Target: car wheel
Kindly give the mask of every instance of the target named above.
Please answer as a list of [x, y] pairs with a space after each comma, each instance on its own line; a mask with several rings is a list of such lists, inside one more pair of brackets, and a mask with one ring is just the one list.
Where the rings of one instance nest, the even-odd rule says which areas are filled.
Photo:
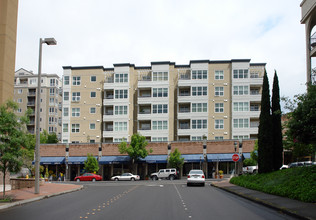
[[120, 179], [116, 178], [113, 180], [117, 181]]
[[95, 182], [97, 180], [94, 178], [93, 177], [92, 182]]
[[131, 181], [135, 181], [135, 178], [131, 178]]
[[253, 170], [253, 174], [257, 174], [257, 170]]
[[188, 184], [187, 182], [187, 186], [190, 186], [189, 182]]
[[81, 182], [80, 181], [79, 177], [78, 179], [76, 179], [77, 182]]
[[205, 183], [202, 183], [203, 188], [205, 185]]
[[169, 180], [173, 181], [174, 179], [174, 175], [170, 175]]
[[152, 179], [154, 181], [156, 181], [158, 179], [157, 176], [153, 176]]

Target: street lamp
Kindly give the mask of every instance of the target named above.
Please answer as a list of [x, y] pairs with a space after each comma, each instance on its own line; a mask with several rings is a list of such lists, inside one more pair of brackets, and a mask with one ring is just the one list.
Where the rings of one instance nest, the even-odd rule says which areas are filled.
[[53, 38], [43, 38], [45, 39], [40, 38], [39, 45], [39, 55], [38, 74], [38, 85], [37, 89], [36, 106], [36, 136], [35, 155], [35, 194], [39, 194], [39, 176], [40, 158], [40, 108], [41, 80], [41, 72], [42, 52], [42, 44], [44, 43], [48, 45], [56, 45], [57, 41]]

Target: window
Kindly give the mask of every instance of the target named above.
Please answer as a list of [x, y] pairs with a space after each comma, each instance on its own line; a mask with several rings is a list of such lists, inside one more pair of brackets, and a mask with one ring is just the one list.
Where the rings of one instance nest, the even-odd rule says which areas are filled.
[[202, 140], [202, 136], [191, 136], [191, 140], [194, 141], [198, 141]]
[[152, 113], [155, 114], [168, 113], [168, 105], [166, 104], [160, 104], [156, 105], [153, 105], [153, 109]]
[[54, 124], [54, 117], [49, 117], [49, 124]]
[[22, 89], [18, 89], [18, 94], [22, 94], [23, 92], [23, 90]]
[[72, 108], [72, 117], [80, 117], [80, 108]]
[[207, 70], [193, 70], [192, 73], [192, 79], [207, 79]]
[[224, 139], [223, 136], [215, 136], [215, 140], [223, 140]]
[[234, 79], [238, 79], [239, 77], [239, 79], [248, 78], [248, 69], [236, 69], [234, 70], [233, 71], [233, 77]]
[[153, 81], [168, 81], [168, 72], [153, 72]]
[[68, 101], [69, 99], [69, 92], [64, 92], [64, 101]]
[[128, 140], [125, 138], [114, 138], [113, 142], [125, 142]]
[[115, 115], [127, 115], [127, 106], [115, 106]]
[[69, 85], [69, 76], [64, 76], [64, 85]]
[[259, 111], [259, 105], [257, 104], [254, 104], [250, 105], [250, 111]]
[[55, 86], [55, 79], [50, 79], [50, 86]]
[[90, 142], [91, 143], [95, 143], [95, 140], [91, 139]]
[[236, 119], [232, 120], [235, 122], [233, 124], [234, 128], [248, 128], [249, 126], [249, 119]]
[[73, 78], [72, 85], [77, 86], [79, 86], [81, 83], [81, 77], [79, 76], [74, 76]]
[[67, 117], [68, 115], [69, 117], [69, 109], [68, 108], [64, 108], [63, 111], [63, 116]]
[[224, 96], [224, 87], [215, 87], [215, 96]]
[[62, 142], [64, 143], [68, 143], [68, 139], [63, 139]]
[[192, 87], [192, 96], [206, 96], [207, 94], [207, 87]]
[[68, 123], [64, 123], [63, 126], [63, 132], [68, 132]]
[[219, 120], [215, 120], [215, 129], [224, 129], [224, 120], [220, 119]]
[[53, 115], [54, 114], [55, 108], [53, 107], [49, 107], [49, 115]]
[[233, 139], [239, 139], [237, 140], [242, 139], [249, 139], [248, 135], [242, 136], [243, 135], [239, 136], [233, 136]]
[[216, 70], [215, 73], [215, 80], [223, 80], [224, 78], [224, 71], [222, 70]]
[[79, 133], [80, 131], [80, 124], [72, 124], [72, 133]]
[[233, 95], [248, 95], [249, 93], [249, 87], [247, 86], [234, 86], [233, 89]]
[[80, 92], [73, 92], [72, 95], [72, 101], [75, 102], [79, 102], [80, 100]]
[[96, 82], [96, 76], [91, 76], [90, 79], [91, 82]]
[[36, 85], [37, 83], [37, 79], [30, 79], [30, 85]]
[[152, 137], [152, 142], [157, 142], [168, 141], [168, 138], [166, 137]]
[[50, 88], [50, 96], [56, 95], [55, 94], [55, 89], [54, 88]]
[[95, 114], [96, 112], [96, 108], [95, 107], [91, 107], [90, 110], [90, 114]]
[[192, 103], [192, 112], [207, 112], [207, 103]]
[[17, 103], [22, 103], [22, 98], [19, 98], [17, 101]]
[[53, 133], [54, 131], [54, 127], [52, 127], [50, 126], [48, 130], [49, 134]]
[[128, 82], [128, 74], [126, 73], [122, 73], [118, 74], [115, 74], [115, 82], [118, 83], [123, 83]]
[[90, 96], [91, 98], [95, 98], [96, 96], [96, 92], [91, 92]]
[[206, 129], [207, 127], [207, 120], [192, 120], [192, 129]]
[[114, 125], [114, 131], [127, 131], [127, 122], [115, 122]]
[[152, 130], [167, 130], [168, 128], [168, 121], [152, 121]]
[[55, 99], [53, 98], [49, 98], [49, 103], [50, 105], [54, 105], [55, 101]]
[[127, 96], [128, 93], [127, 90], [115, 90], [115, 99], [123, 99], [127, 98], [128, 94]]
[[234, 102], [233, 105], [233, 110], [236, 111], [240, 111], [238, 112], [245, 111], [249, 111], [249, 103], [247, 102]]
[[90, 130], [95, 130], [96, 127], [95, 123], [90, 123]]
[[168, 97], [168, 88], [153, 88], [153, 97]]
[[21, 107], [20, 109], [19, 107], [17, 110], [18, 113], [21, 113], [22, 111]]
[[224, 103], [215, 103], [215, 113], [220, 113], [224, 112]]

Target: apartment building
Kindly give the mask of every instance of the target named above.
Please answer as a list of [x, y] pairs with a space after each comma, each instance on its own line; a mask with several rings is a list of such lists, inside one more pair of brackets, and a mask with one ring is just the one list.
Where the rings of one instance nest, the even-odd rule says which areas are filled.
[[250, 63], [250, 59], [217, 61], [203, 60], [193, 60], [187, 65], [177, 65], [173, 62], [152, 62], [150, 66], [137, 66], [128, 63], [122, 64], [113, 64], [114, 68], [94, 67], [64, 67], [63, 86], [63, 126], [62, 139], [64, 143], [74, 143], [99, 142], [110, 143], [125, 140], [130, 141], [131, 136], [137, 132], [145, 136], [148, 141], [162, 141], [166, 142], [179, 141], [199, 141], [205, 137], [209, 140], [238, 139], [256, 138], [258, 133], [261, 95], [263, 76], [265, 69], [265, 63]]
[[[61, 137], [61, 97], [60, 90], [61, 84], [60, 77], [55, 74], [41, 74], [41, 89], [40, 112], [40, 131], [41, 133], [44, 129], [50, 133], [56, 133], [59, 138]], [[36, 107], [37, 85], [38, 75], [26, 70], [22, 68], [15, 72], [14, 85], [14, 100], [18, 103], [19, 107], [17, 115], [24, 115], [27, 109], [29, 108], [33, 110], [33, 112], [30, 117], [30, 121], [27, 125], [27, 129], [29, 133], [35, 134], [35, 128], [36, 122], [35, 117], [37, 109]]]

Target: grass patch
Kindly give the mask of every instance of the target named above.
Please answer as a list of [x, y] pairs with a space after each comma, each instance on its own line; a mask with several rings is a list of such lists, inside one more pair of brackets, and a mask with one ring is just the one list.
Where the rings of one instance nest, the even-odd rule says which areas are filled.
[[0, 199], [0, 203], [8, 203], [13, 201], [13, 199], [9, 196], [5, 196], [4, 199], [1, 195]]
[[271, 194], [277, 195], [306, 202], [315, 203], [316, 201], [316, 165], [308, 167], [301, 167], [286, 169], [264, 174], [249, 175], [245, 175], [237, 177], [233, 177], [230, 181], [230, 183], [241, 186], [247, 188], [256, 190]]

